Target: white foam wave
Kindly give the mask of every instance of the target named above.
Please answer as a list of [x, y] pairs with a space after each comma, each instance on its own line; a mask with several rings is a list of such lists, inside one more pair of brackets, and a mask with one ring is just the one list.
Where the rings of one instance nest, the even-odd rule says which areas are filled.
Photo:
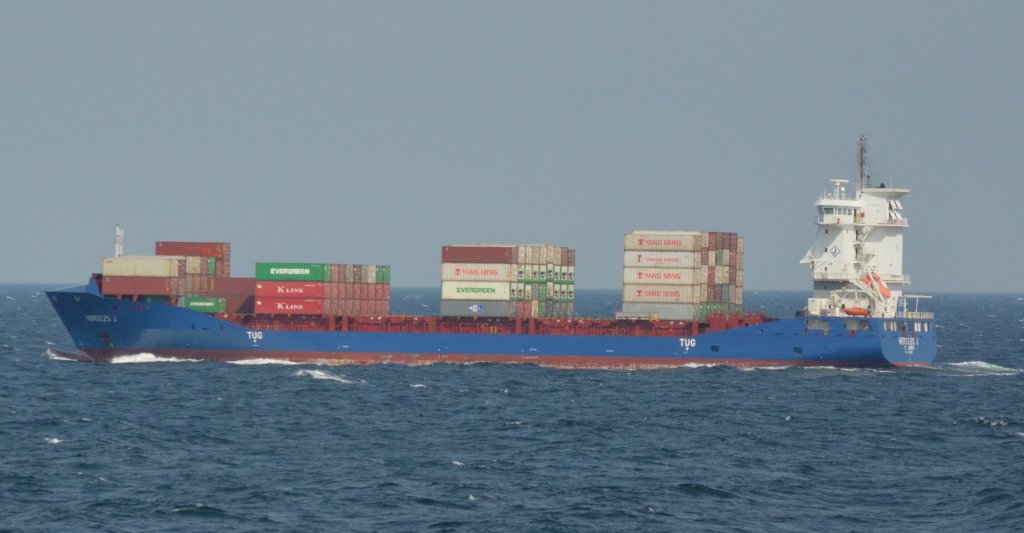
[[792, 367], [788, 366], [759, 366], [757, 367], [738, 367], [742, 371], [770, 371], [785, 370]]
[[715, 367], [720, 365], [713, 363], [687, 363], [683, 365], [682, 364], [682, 368], [708, 368]]
[[453, 460], [452, 463], [452, 465], [459, 467], [464, 466], [464, 463], [461, 462], [457, 460]]
[[969, 420], [970, 422], [981, 425], [986, 425], [992, 427], [1003, 427], [1008, 426], [1011, 422], [1010, 420], [1003, 418], [999, 418], [991, 419], [987, 417], [983, 416], [977, 416]]
[[844, 372], [863, 373], [894, 373], [897, 371], [891, 370], [887, 370], [876, 368], [841, 368], [840, 370]]
[[56, 352], [52, 350], [48, 349], [45, 354], [50, 360], [57, 361], [61, 361], [76, 362], [75, 359], [63, 356]]
[[45, 439], [47, 443], [53, 445], [57, 445], [63, 442], [63, 440], [54, 437], [50, 437]]
[[259, 358], [254, 359], [249, 359], [225, 361], [230, 364], [243, 365], [297, 365], [302, 363], [293, 362], [293, 361], [279, 359]]
[[964, 362], [939, 364], [936, 368], [942, 368], [959, 372], [964, 372], [971, 376], [977, 376], [1016, 375], [1024, 372], [1024, 369], [1007, 368], [982, 361], [968, 361]]
[[151, 363], [169, 363], [192, 362], [201, 362], [197, 359], [166, 357], [158, 356], [151, 353], [141, 353], [132, 355], [116, 356], [110, 362], [113, 364], [128, 364]]
[[410, 384], [410, 387], [413, 388], [424, 388], [428, 387], [424, 384], [417, 383], [415, 384]]
[[295, 373], [296, 376], [303, 377], [309, 377], [314, 379], [335, 381], [347, 384], [352, 384], [356, 382], [347, 379], [343, 376], [320, 370], [300, 370]]

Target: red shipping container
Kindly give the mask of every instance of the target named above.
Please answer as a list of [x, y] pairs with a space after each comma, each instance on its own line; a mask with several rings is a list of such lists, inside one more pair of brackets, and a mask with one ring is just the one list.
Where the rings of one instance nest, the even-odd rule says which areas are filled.
[[155, 295], [163, 295], [168, 296], [177, 294], [179, 279], [168, 277], [107, 276], [106, 276], [102, 280], [102, 288], [101, 293], [106, 296]]
[[257, 281], [255, 284], [255, 295], [259, 297], [293, 298], [322, 299], [325, 297], [325, 283], [319, 282], [288, 282], [266, 281]]
[[442, 262], [449, 263], [501, 263], [510, 264], [515, 263], [515, 259], [517, 255], [517, 250], [515, 247], [495, 246], [452, 245], [442, 247]]
[[227, 260], [230, 256], [230, 243], [222, 242], [186, 242], [164, 241], [156, 241], [155, 255], [207, 256], [205, 257], [213, 257], [219, 260]]
[[734, 285], [736, 285], [737, 281], [737, 270], [734, 268], [730, 270], [729, 277], [729, 284]]
[[373, 298], [372, 288], [374, 288], [369, 284], [364, 283], [360, 285], [359, 298], [365, 300]]
[[254, 311], [254, 307], [255, 297], [251, 295], [229, 295], [225, 297], [226, 303], [226, 313], [233, 314], [252, 314]]
[[255, 313], [262, 314], [303, 315], [321, 315], [324, 311], [324, 300], [320, 299], [278, 298], [257, 297], [255, 300]]
[[708, 278], [707, 282], [709, 285], [714, 283], [715, 279], [715, 267], [713, 266], [709, 266], [708, 269]]
[[214, 278], [210, 280], [210, 295], [213, 296], [223, 297], [235, 295], [239, 296], [254, 295], [255, 278], [236, 278], [224, 277], [222, 278]]

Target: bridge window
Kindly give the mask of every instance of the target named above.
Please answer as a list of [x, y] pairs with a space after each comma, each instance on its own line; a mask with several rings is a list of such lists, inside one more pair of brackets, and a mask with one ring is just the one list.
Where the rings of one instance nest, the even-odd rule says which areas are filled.
[[794, 347], [793, 349], [793, 353], [799, 355], [803, 353], [802, 348], [803, 347]]
[[715, 353], [719, 352], [719, 346], [717, 345], [712, 345], [710, 348], [711, 352], [715, 352]]

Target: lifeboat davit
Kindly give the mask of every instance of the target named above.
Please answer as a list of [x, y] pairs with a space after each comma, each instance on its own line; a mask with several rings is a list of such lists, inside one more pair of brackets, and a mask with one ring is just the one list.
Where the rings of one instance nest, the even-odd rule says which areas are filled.
[[870, 312], [867, 309], [859, 307], [847, 307], [842, 310], [848, 315], [853, 316], [861, 316], [865, 317], [870, 316]]
[[891, 292], [888, 288], [884, 282], [876, 272], [872, 272], [871, 275], [874, 281], [876, 286], [883, 297], [888, 298], [891, 296]]

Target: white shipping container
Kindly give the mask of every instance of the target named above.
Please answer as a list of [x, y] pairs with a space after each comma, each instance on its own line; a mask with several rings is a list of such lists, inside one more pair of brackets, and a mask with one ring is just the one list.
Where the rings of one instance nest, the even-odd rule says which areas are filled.
[[169, 277], [179, 277], [179, 263], [185, 260], [185, 256], [122, 256], [115, 258], [104, 258], [102, 264], [102, 275], [108, 276]]
[[623, 303], [698, 303], [700, 295], [700, 286], [692, 285], [659, 285], [623, 284]]
[[443, 281], [441, 285], [442, 292], [441, 297], [444, 300], [491, 300], [495, 301], [510, 300], [510, 294], [511, 284], [506, 282], [462, 281]]
[[187, 274], [198, 275], [207, 274], [208, 270], [208, 260], [206, 257], [194, 256], [185, 256], [185, 271]]
[[513, 276], [513, 265], [497, 263], [441, 263], [441, 281], [484, 281], [507, 282], [515, 281], [517, 277]]
[[635, 251], [626, 251], [624, 254], [624, 259], [623, 263], [625, 267], [653, 267], [676, 268], [692, 268], [701, 266], [701, 253], [697, 251], [675, 252], [653, 251], [655, 252]]
[[636, 231], [625, 235], [624, 244], [624, 249], [628, 251], [700, 251], [703, 243], [703, 237], [701, 232], [693, 231]]
[[698, 285], [703, 281], [700, 268], [691, 268], [687, 269], [675, 268], [666, 268], [626, 267], [623, 271], [623, 282], [629, 284], [655, 284], [678, 285]]
[[656, 318], [660, 320], [696, 320], [698, 317], [698, 304], [661, 304], [639, 303], [624, 303], [622, 307], [622, 316], [629, 318]]
[[715, 266], [715, 284], [728, 284], [730, 275], [731, 267], [725, 266]]

